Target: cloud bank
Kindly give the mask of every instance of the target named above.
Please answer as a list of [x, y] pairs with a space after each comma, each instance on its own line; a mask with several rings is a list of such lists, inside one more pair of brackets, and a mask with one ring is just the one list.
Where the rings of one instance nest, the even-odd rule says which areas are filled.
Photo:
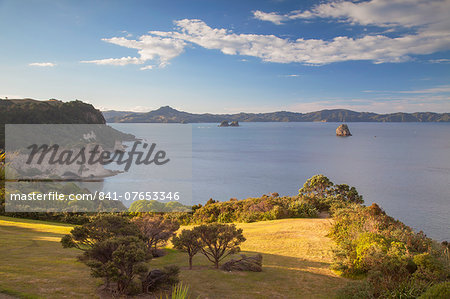
[[450, 1], [446, 0], [375, 0], [358, 2], [348, 1], [335, 1], [337, 0], [317, 5], [310, 10], [301, 11], [299, 10], [290, 12], [286, 14], [280, 14], [276, 12], [270, 12], [268, 13], [257, 10], [253, 12], [255, 18], [264, 21], [269, 21], [275, 24], [280, 25], [290, 20], [303, 19], [326, 18], [336, 19], [354, 24], [384, 26], [382, 27], [397, 26], [411, 27], [418, 26], [430, 26], [436, 29], [441, 29], [448, 30], [449, 20], [448, 14], [450, 7]]
[[124, 65], [135, 64], [142, 65], [141, 70], [157, 67], [165, 67], [169, 61], [183, 53], [186, 46], [195, 45], [212, 50], [218, 50], [227, 55], [238, 55], [256, 57], [266, 62], [281, 63], [299, 63], [309, 65], [320, 65], [338, 62], [364, 60], [376, 63], [403, 62], [411, 59], [411, 55], [422, 55], [450, 49], [450, 19], [448, 15], [450, 0], [418, 0], [373, 0], [364, 2], [339, 1], [326, 3], [314, 6], [311, 10], [301, 11], [293, 11], [287, 14], [257, 11], [253, 12], [255, 18], [280, 25], [290, 20], [299, 19], [329, 18], [337, 22], [347, 22], [354, 25], [370, 25], [382, 27], [389, 27], [387, 31], [395, 31], [396, 27], [410, 28], [411, 33], [392, 38], [382, 34], [369, 34], [355, 38], [344, 36], [338, 36], [330, 40], [300, 38], [293, 40], [272, 35], [252, 34], [238, 34], [228, 29], [211, 27], [201, 20], [195, 19], [186, 19], [175, 21], [175, 29], [171, 31], [151, 31], [135, 40], [119, 36], [102, 40], [106, 42], [136, 50], [140, 56], [81, 61], [85, 63], [92, 63], [100, 65]]

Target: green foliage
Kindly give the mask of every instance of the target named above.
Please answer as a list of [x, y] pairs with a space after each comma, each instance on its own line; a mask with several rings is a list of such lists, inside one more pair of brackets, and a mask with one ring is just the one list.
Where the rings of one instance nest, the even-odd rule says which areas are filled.
[[360, 235], [356, 241], [355, 252], [353, 263], [354, 263], [353, 268], [355, 272], [366, 272], [375, 265], [374, 264], [373, 257], [377, 257], [386, 254], [389, 246], [389, 242], [382, 236], [374, 233], [367, 232]]
[[199, 236], [194, 230], [183, 230], [179, 235], [172, 238], [172, 243], [175, 249], [181, 250], [187, 252], [189, 257], [189, 269], [192, 269], [192, 258], [200, 251], [202, 247]]
[[321, 174], [320, 175], [316, 175], [306, 181], [303, 186], [299, 191], [299, 196], [304, 196], [324, 198], [329, 194], [333, 185], [333, 183], [325, 176]]
[[265, 195], [259, 198], [250, 198], [242, 200], [237, 200], [233, 199], [226, 202], [212, 202], [204, 206], [196, 207], [192, 217], [192, 223], [211, 223], [218, 222], [222, 223], [243, 222], [251, 222], [271, 220], [286, 218], [304, 218], [317, 217], [318, 213], [314, 205], [310, 202], [304, 199], [297, 197], [273, 197]]
[[439, 283], [432, 286], [427, 289], [419, 298], [420, 299], [433, 299], [450, 298], [450, 281], [446, 281], [446, 282]]
[[137, 200], [139, 201], [134, 201], [131, 205], [128, 210], [130, 213], [153, 212], [191, 212], [191, 208], [182, 204], [178, 202], [173, 202], [175, 201], [164, 203], [165, 202], [160, 202], [153, 200]]
[[146, 262], [150, 257], [146, 244], [138, 227], [127, 218], [120, 215], [112, 214], [101, 214], [92, 218], [90, 222], [86, 223], [71, 230], [70, 234], [64, 236], [61, 240], [63, 248], [76, 248], [85, 252], [80, 259], [90, 267], [92, 276], [104, 278], [106, 286], [110, 288], [110, 283], [114, 282], [119, 293], [124, 293], [131, 288], [133, 279], [138, 276], [142, 276], [149, 271]]
[[91, 218], [90, 222], [84, 224], [76, 227], [67, 235], [62, 238], [61, 242], [64, 248], [76, 248], [85, 251], [90, 250], [97, 243], [114, 237], [125, 236], [134, 236], [141, 237], [141, 234], [137, 226], [131, 223], [128, 219], [116, 214], [100, 214]]
[[169, 288], [175, 284], [179, 283], [179, 278], [180, 268], [174, 264], [170, 266], [166, 266], [161, 269], [155, 269], [151, 271], [146, 275], [141, 278], [143, 292], [151, 292], [155, 291], [159, 289], [165, 289]]
[[176, 231], [179, 229], [180, 225], [175, 219], [165, 218], [161, 215], [157, 215], [145, 214], [134, 218], [133, 217], [132, 221], [139, 229], [146, 242], [149, 253], [150, 251], [154, 256], [158, 256], [157, 248], [165, 244], [170, 238], [174, 236]]
[[349, 286], [342, 291], [343, 296], [347, 298], [416, 298], [431, 284], [447, 279], [450, 273], [448, 268], [445, 264], [444, 254], [445, 250], [444, 246], [433, 241], [425, 236], [422, 232], [416, 233], [410, 228], [389, 216], [376, 204], [367, 207], [354, 203], [335, 211], [334, 222], [330, 235], [336, 242], [338, 246], [335, 257], [334, 267], [348, 277], [354, 277], [362, 274], [366, 277], [365, 281], [353, 287]]
[[320, 211], [328, 211], [332, 213], [337, 210], [343, 208], [352, 203], [361, 204], [363, 203], [363, 198], [357, 191], [355, 187], [350, 187], [345, 184], [335, 185], [325, 176], [320, 174], [314, 176], [306, 181], [302, 188], [299, 191], [299, 196], [306, 199], [310, 202]]
[[121, 236], [119, 237], [112, 237], [96, 243], [90, 249], [85, 252], [85, 262], [91, 269], [91, 273], [93, 277], [105, 278], [108, 287], [110, 282], [116, 282], [118, 293], [124, 293], [127, 289], [135, 277], [141, 276], [148, 271], [148, 266], [145, 262], [149, 259], [148, 253], [144, 242], [135, 236]]
[[417, 267], [417, 271], [413, 274], [416, 278], [428, 281], [438, 281], [446, 279], [448, 273], [445, 268], [443, 263], [438, 258], [438, 257], [427, 252], [427, 253], [418, 254], [414, 256], [413, 260]]
[[193, 231], [198, 236], [201, 243], [201, 251], [215, 266], [217, 269], [219, 266], [219, 262], [229, 255], [234, 254], [240, 251], [239, 245], [246, 240], [242, 233], [242, 229], [237, 229], [234, 224], [229, 225], [225, 224], [214, 223], [210, 224], [206, 224], [194, 227]]
[[[189, 297], [189, 286], [187, 285], [183, 285], [181, 281], [180, 283], [176, 285], [173, 287], [170, 299], [188, 299]], [[166, 299], [169, 299], [168, 295], [167, 297], [166, 295]]]

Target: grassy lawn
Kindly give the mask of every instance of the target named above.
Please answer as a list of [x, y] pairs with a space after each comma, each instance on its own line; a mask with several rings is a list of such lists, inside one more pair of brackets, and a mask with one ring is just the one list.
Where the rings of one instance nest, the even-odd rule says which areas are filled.
[[[280, 220], [237, 225], [243, 229], [247, 241], [241, 246], [244, 254], [254, 254], [258, 252], [263, 254], [263, 272], [259, 273], [244, 272], [240, 273], [229, 273], [213, 269], [213, 265], [200, 254], [194, 257], [194, 270], [187, 270], [188, 260], [186, 254], [168, 248], [166, 256], [154, 259], [150, 262], [152, 268], [157, 268], [165, 265], [176, 264], [182, 268], [180, 279], [191, 287], [192, 298], [259, 298], [330, 298], [336, 291], [348, 281], [339, 277], [329, 270], [332, 254], [332, 241], [325, 236], [330, 226], [330, 219], [287, 219]], [[0, 264], [0, 290], [7, 290], [11, 293], [33, 294], [47, 298], [83, 298], [94, 297], [99, 281], [90, 278], [88, 268], [76, 260], [79, 251], [72, 249], [63, 249], [59, 242], [62, 235], [70, 231], [70, 226], [46, 222], [0, 217], [0, 253], [2, 257]]]
[[4, 217], [0, 217], [0, 292], [2, 292], [21, 297], [66, 298], [87, 298], [96, 296], [97, 280], [91, 278], [89, 270], [85, 265], [77, 261], [76, 257], [81, 253], [76, 249], [63, 249], [59, 242], [62, 236], [70, 231], [72, 227], [68, 225], [37, 221]]

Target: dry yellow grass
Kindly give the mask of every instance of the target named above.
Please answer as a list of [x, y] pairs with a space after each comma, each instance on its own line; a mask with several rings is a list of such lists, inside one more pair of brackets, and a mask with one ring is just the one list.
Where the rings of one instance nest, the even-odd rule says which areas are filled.
[[338, 276], [329, 269], [332, 258], [333, 241], [326, 237], [331, 224], [331, 219], [284, 219], [282, 220], [237, 224], [238, 227], [242, 228], [247, 239], [241, 246], [243, 253], [250, 255], [258, 253], [263, 253], [263, 272], [259, 273], [244, 272], [240, 273], [228, 273], [212, 269], [212, 264], [199, 254], [194, 257], [194, 270], [188, 270], [188, 264], [187, 255], [173, 250], [166, 256], [151, 261], [152, 268], [170, 264], [177, 264], [182, 266], [181, 278], [183, 282], [189, 284], [194, 298], [198, 296], [202, 298], [328, 298], [333, 297], [337, 290], [345, 285], [349, 281]]
[[[188, 259], [186, 254], [168, 248], [168, 255], [150, 261], [151, 268], [157, 268], [165, 265], [176, 264], [182, 267], [181, 280], [190, 286], [192, 297], [209, 298], [329, 298], [348, 281], [333, 273], [329, 268], [332, 256], [332, 242], [326, 235], [331, 224], [329, 219], [286, 219], [280, 220], [237, 225], [243, 229], [247, 240], [242, 246], [243, 253], [250, 254], [263, 253], [263, 273], [229, 273], [213, 269], [212, 264], [199, 254], [194, 257], [194, 270], [187, 270]], [[70, 231], [71, 226], [46, 222], [0, 217], [0, 253], [2, 257], [0, 261], [0, 289], [48, 298], [90, 298], [95, 296], [99, 281], [90, 277], [88, 268], [76, 259], [80, 252], [73, 249], [63, 249], [59, 242], [62, 235]]]

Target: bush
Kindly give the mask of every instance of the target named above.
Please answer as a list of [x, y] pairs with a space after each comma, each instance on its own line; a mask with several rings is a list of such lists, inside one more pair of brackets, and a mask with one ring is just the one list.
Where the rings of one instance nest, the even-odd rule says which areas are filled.
[[419, 254], [414, 257], [413, 261], [417, 266], [417, 271], [413, 274], [416, 278], [428, 281], [438, 281], [446, 279], [447, 274], [445, 270], [444, 266], [436, 257], [431, 255], [428, 253]]
[[179, 274], [180, 270], [178, 266], [173, 265], [171, 266], [167, 266], [162, 269], [155, 269], [151, 271], [146, 275], [142, 277], [142, 291], [145, 293], [154, 291], [160, 289], [166, 289], [179, 282]]
[[261, 221], [273, 220], [287, 218], [302, 218], [317, 217], [318, 211], [313, 202], [297, 196], [291, 197], [274, 197], [265, 195], [259, 198], [250, 198], [242, 200], [232, 200], [225, 202], [211, 202], [204, 206], [196, 206], [192, 218], [192, 222], [200, 224], [203, 223], [212, 223], [217, 222], [222, 223], [243, 222], [247, 223]]
[[349, 298], [416, 298], [431, 284], [440, 282], [448, 277], [449, 272], [444, 260], [445, 246], [437, 243], [426, 237], [422, 232], [416, 233], [410, 228], [389, 216], [376, 204], [366, 207], [356, 203], [352, 203], [342, 208], [335, 210], [333, 226], [330, 233], [331, 238], [337, 243], [338, 249], [335, 253], [335, 261], [334, 268], [349, 277], [362, 276], [366, 277], [364, 282], [355, 286], [350, 286], [341, 292]]
[[420, 299], [433, 299], [450, 298], [450, 281], [446, 281], [448, 282], [444, 282], [436, 284], [428, 288], [419, 298]]
[[94, 244], [90, 249], [85, 252], [84, 261], [91, 269], [91, 276], [104, 278], [106, 282], [107, 288], [111, 282], [115, 282], [117, 291], [122, 294], [125, 293], [135, 277], [142, 275], [147, 272], [148, 265], [145, 263], [149, 258], [145, 244], [142, 240], [134, 236], [112, 237]]

